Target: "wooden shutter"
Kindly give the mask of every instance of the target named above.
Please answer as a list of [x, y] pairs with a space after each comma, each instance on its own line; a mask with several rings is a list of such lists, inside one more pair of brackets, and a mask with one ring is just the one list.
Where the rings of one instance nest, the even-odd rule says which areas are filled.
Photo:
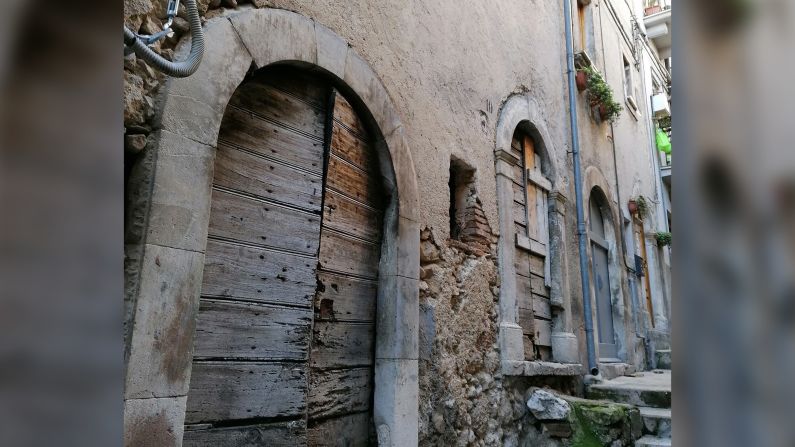
[[519, 323], [527, 337], [525, 341], [525, 359], [531, 360], [551, 358], [551, 309], [548, 286], [549, 264], [546, 260], [548, 253], [547, 196], [545, 188], [535, 183], [544, 177], [541, 173], [541, 160], [532, 137], [521, 132], [516, 132], [512, 142], [512, 151], [520, 161], [514, 172], [514, 186], [514, 212], [517, 243], [515, 254], [515, 264], [517, 288], [517, 300], [519, 315]]

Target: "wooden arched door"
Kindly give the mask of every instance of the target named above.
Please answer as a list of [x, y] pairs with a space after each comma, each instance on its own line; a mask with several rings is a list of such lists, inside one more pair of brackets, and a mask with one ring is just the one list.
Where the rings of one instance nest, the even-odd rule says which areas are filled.
[[609, 264], [609, 246], [606, 235], [606, 222], [602, 211], [603, 203], [598, 190], [594, 190], [589, 201], [589, 219], [590, 223], [589, 234], [591, 243], [593, 289], [595, 293], [597, 324], [599, 343], [599, 358], [605, 360], [615, 360], [618, 356], [618, 348], [615, 337]]
[[349, 103], [332, 86], [320, 78], [285, 67], [271, 68], [247, 78], [230, 99], [219, 134], [213, 183], [211, 214], [183, 442], [186, 446], [313, 445], [371, 445], [376, 297], [384, 201], [371, 137]]

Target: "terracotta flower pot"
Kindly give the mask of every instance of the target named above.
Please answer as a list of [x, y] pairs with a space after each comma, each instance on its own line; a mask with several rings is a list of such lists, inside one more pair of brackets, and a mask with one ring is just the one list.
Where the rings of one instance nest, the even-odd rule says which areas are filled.
[[603, 104], [599, 104], [598, 109], [600, 117], [602, 120], [606, 120], [608, 116], [608, 111], [607, 107]]
[[585, 72], [581, 71], [577, 71], [576, 76], [576, 85], [579, 92], [580, 92], [584, 91], [587, 87], [587, 76]]

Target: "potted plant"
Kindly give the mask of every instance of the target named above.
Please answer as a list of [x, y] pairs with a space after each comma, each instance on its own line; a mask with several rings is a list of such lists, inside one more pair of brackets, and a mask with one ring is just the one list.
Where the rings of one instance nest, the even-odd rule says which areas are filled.
[[597, 110], [601, 120], [606, 121], [615, 122], [623, 109], [621, 105], [613, 99], [613, 91], [601, 75], [595, 70], [586, 68], [582, 70], [586, 74], [588, 95], [591, 107]]
[[638, 212], [638, 207], [637, 203], [635, 199], [630, 199], [628, 203], [628, 209], [631, 215], [633, 215]]
[[671, 233], [669, 232], [658, 232], [654, 234], [657, 241], [658, 246], [662, 246], [660, 247], [671, 245], [672, 237]]
[[577, 88], [579, 92], [584, 91], [588, 86], [588, 80], [591, 74], [592, 68], [586, 67], [577, 70], [575, 79]]
[[645, 216], [648, 212], [649, 206], [645, 198], [642, 195], [637, 197], [630, 200], [628, 206], [629, 211], [633, 214], [637, 213], [641, 217]]

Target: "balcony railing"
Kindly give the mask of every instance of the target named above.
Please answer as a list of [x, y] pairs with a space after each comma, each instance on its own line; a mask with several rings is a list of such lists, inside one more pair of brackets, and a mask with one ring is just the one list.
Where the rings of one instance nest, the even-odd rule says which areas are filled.
[[646, 0], [644, 3], [644, 16], [649, 16], [661, 12], [665, 10], [671, 9], [671, 0]]

